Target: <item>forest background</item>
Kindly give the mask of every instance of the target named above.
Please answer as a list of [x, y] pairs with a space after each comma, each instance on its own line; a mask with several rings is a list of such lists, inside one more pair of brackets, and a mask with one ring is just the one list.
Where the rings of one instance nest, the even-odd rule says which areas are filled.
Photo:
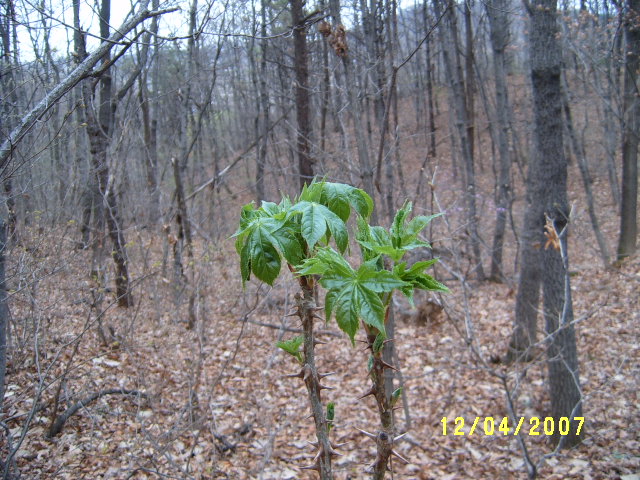
[[[410, 199], [415, 214], [441, 214], [423, 235], [432, 247], [414, 252], [411, 261], [438, 258], [433, 274], [451, 293], [416, 296], [416, 308], [396, 297], [386, 356], [396, 366], [392, 384], [403, 387], [402, 408], [396, 411], [397, 451], [411, 463], [392, 461], [394, 478], [637, 478], [640, 473], [639, 325], [640, 261], [636, 255], [639, 104], [640, 7], [637, 0], [527, 1], [340, 1], [114, 2], [0, 0], [2, 229], [0, 239], [0, 462], [3, 478], [316, 478], [299, 467], [313, 463], [313, 430], [301, 385], [286, 377], [293, 365], [275, 343], [301, 331], [299, 322], [289, 315], [295, 303], [295, 278], [284, 274], [271, 288], [253, 279], [243, 290], [233, 239], [243, 204], [294, 197], [315, 176], [364, 188], [376, 201], [375, 223], [388, 226], [396, 210]], [[331, 323], [318, 323], [320, 337], [332, 344], [317, 350], [323, 369], [335, 371], [327, 397], [336, 402], [335, 438], [344, 444], [334, 462], [335, 478], [366, 478], [365, 468], [375, 455], [375, 444], [357, 429], [373, 430], [373, 403], [366, 397], [366, 357]], [[577, 414], [586, 419], [582, 436], [558, 444], [557, 435], [533, 435], [530, 419]], [[527, 419], [520, 436], [497, 431], [501, 419]], [[496, 418], [496, 432], [469, 433], [474, 419]], [[458, 416], [466, 425], [453, 436]], [[449, 432], [443, 435], [443, 416], [449, 420]]]

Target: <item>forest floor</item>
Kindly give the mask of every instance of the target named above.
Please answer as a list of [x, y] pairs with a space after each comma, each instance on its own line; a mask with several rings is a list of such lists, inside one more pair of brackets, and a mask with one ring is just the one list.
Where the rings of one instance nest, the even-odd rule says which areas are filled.
[[[131, 227], [126, 233], [134, 283], [134, 308], [117, 308], [112, 291], [104, 292], [87, 277], [92, 252], [74, 249], [78, 231], [72, 222], [64, 228], [44, 233], [24, 228], [21, 245], [12, 247], [9, 257], [12, 323], [4, 422], [11, 440], [0, 446], [0, 458], [6, 458], [8, 445], [15, 447], [14, 461], [25, 479], [105, 479], [182, 478], [205, 479], [312, 479], [316, 475], [298, 467], [312, 463], [314, 431], [301, 381], [284, 377], [296, 369], [289, 357], [274, 346], [278, 339], [289, 338], [300, 325], [289, 316], [296, 284], [285, 274], [272, 289], [252, 281], [243, 292], [233, 241], [222, 235], [219, 242], [198, 241], [193, 263], [185, 268], [189, 284], [197, 286], [197, 328], [187, 329], [185, 292], [176, 287], [169, 236]], [[638, 479], [640, 474], [640, 260], [637, 255], [616, 267], [604, 268], [596, 250], [576, 166], [571, 166], [570, 198], [575, 210], [570, 241], [571, 279], [585, 416], [582, 445], [572, 450], [553, 453], [541, 424], [535, 436], [529, 419], [545, 419], [549, 410], [544, 352], [529, 364], [506, 365], [496, 361], [505, 353], [511, 331], [516, 289], [513, 266], [517, 253], [512, 233], [504, 257], [509, 270], [506, 283], [474, 282], [472, 275], [463, 286], [450, 272], [469, 273], [464, 247], [464, 221], [450, 167], [424, 178], [442, 198], [416, 201], [416, 212], [446, 210], [446, 220], [436, 220], [430, 236], [443, 261], [435, 273], [452, 291], [440, 297], [419, 297], [418, 305], [440, 302], [445, 310], [427, 315], [414, 311], [399, 315], [395, 339], [407, 407], [396, 412], [397, 431], [408, 432], [397, 448], [410, 463], [393, 462], [393, 479], [500, 479], [527, 478], [524, 456], [538, 467], [538, 479]], [[318, 347], [319, 370], [338, 372], [326, 382], [336, 390], [326, 391], [323, 400], [336, 402], [336, 427], [331, 434], [342, 446], [335, 464], [336, 479], [364, 479], [376, 445], [356, 429], [375, 430], [377, 417], [372, 399], [357, 399], [367, 390], [366, 355], [358, 345], [354, 349], [333, 323], [318, 325], [328, 345]], [[616, 242], [617, 217], [604, 180], [595, 182], [603, 230], [611, 248]], [[103, 395], [80, 408], [53, 438], [47, 438], [58, 398], [57, 414], [92, 394], [110, 389], [122, 390]], [[517, 416], [526, 418], [519, 436], [498, 431], [501, 420], [508, 416], [506, 392], [512, 395]], [[481, 215], [491, 215], [492, 173], [488, 166], [481, 176], [480, 189], [488, 200], [480, 206]], [[222, 206], [232, 217], [245, 199], [233, 197]], [[456, 417], [464, 417], [463, 435], [453, 435]], [[513, 218], [521, 218], [522, 194], [520, 185]], [[491, 221], [482, 229], [485, 240], [491, 238]], [[476, 417], [481, 421], [473, 435], [469, 431]], [[469, 346], [464, 337], [473, 329], [473, 343]], [[448, 419], [447, 435], [443, 435], [443, 416]], [[490, 419], [494, 418], [495, 432], [489, 436]]]

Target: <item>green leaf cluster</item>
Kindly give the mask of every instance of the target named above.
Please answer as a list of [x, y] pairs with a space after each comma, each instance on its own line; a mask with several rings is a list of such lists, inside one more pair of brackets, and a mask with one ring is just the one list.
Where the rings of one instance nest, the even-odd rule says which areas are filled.
[[304, 337], [301, 335], [286, 341], [278, 341], [275, 345], [291, 355], [296, 358], [299, 363], [303, 363], [302, 351], [301, 353], [300, 348], [304, 341]]
[[271, 286], [280, 273], [283, 257], [289, 265], [295, 267], [312, 254], [317, 244], [327, 245], [332, 237], [341, 254], [348, 248], [348, 237], [346, 222], [354, 209], [360, 217], [368, 218], [373, 209], [373, 202], [367, 193], [350, 185], [320, 181], [315, 181], [304, 188], [299, 198], [292, 202], [286, 197], [278, 204], [264, 201], [259, 209], [253, 203], [246, 205], [242, 209], [239, 228], [234, 235], [236, 239], [236, 249], [239, 255], [243, 285], [252, 274]]
[[[386, 313], [394, 291], [399, 290], [412, 302], [415, 289], [447, 292], [448, 288], [424, 272], [438, 260], [421, 261], [409, 266], [401, 260], [408, 251], [421, 247], [430, 247], [429, 243], [420, 239], [419, 235], [436, 215], [411, 217], [412, 205], [409, 201], [397, 212], [389, 229], [378, 226], [370, 226], [367, 221], [373, 209], [373, 201], [364, 191], [348, 185], [315, 180], [303, 189], [299, 197], [294, 201], [284, 198], [280, 204], [265, 202], [257, 210], [252, 203], [243, 207], [239, 230], [235, 233], [237, 250], [241, 259], [241, 272], [244, 283], [252, 273], [261, 280], [271, 285], [279, 274], [283, 258], [299, 276], [319, 275], [319, 283], [327, 290], [325, 298], [325, 313], [327, 322], [334, 315], [339, 326], [350, 338], [353, 343], [361, 321], [376, 335], [381, 347], [386, 336], [385, 327]], [[349, 237], [346, 224], [353, 210], [357, 215], [356, 240], [361, 250], [363, 261], [358, 268], [353, 268], [343, 255], [349, 247]], [[277, 345], [297, 358], [299, 345], [281, 342]], [[336, 250], [329, 245], [333, 238]]]

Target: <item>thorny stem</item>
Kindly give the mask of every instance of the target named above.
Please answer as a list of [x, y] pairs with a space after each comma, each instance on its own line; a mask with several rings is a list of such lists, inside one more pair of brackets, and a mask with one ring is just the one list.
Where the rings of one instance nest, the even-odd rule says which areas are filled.
[[[393, 408], [390, 401], [390, 391], [387, 395], [385, 384], [385, 369], [390, 368], [383, 360], [382, 349], [377, 352], [374, 351], [374, 343], [378, 333], [377, 329], [369, 328], [365, 327], [367, 334], [367, 340], [369, 348], [373, 357], [373, 364], [369, 375], [374, 384], [366, 395], [370, 394], [374, 396], [378, 409], [380, 421], [380, 429], [375, 436], [377, 451], [376, 459], [370, 467], [373, 480], [383, 480], [386, 473], [390, 458], [394, 454], [393, 449], [395, 432], [393, 418]], [[388, 306], [385, 315], [385, 324], [389, 313]]]
[[324, 387], [320, 384], [320, 380], [315, 363], [314, 319], [316, 307], [314, 296], [314, 286], [312, 277], [300, 277], [299, 281], [303, 296], [297, 295], [298, 312], [302, 322], [304, 337], [304, 359], [303, 368], [301, 373], [307, 389], [315, 424], [318, 443], [318, 450], [313, 465], [306, 468], [318, 470], [321, 480], [333, 480], [331, 458], [333, 451], [329, 438], [329, 431], [321, 400], [321, 391]]

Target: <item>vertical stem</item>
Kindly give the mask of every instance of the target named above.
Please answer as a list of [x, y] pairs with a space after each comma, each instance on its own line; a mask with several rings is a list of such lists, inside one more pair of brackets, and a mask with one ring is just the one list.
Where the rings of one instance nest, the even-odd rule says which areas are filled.
[[301, 374], [306, 386], [310, 402], [315, 425], [318, 444], [318, 452], [316, 456], [314, 465], [307, 468], [319, 471], [321, 480], [329, 480], [333, 479], [331, 463], [332, 449], [328, 433], [328, 427], [321, 400], [321, 391], [324, 387], [320, 383], [320, 378], [315, 363], [314, 319], [316, 306], [314, 298], [314, 290], [313, 281], [308, 277], [300, 277], [300, 284], [303, 296], [297, 295], [298, 310], [302, 323], [304, 335], [304, 362]]

